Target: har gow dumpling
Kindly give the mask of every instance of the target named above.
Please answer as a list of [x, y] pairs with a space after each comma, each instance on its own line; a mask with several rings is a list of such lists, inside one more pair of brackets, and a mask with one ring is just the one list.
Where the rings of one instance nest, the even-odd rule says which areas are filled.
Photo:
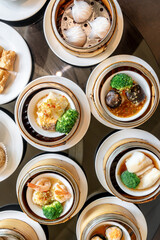
[[73, 27], [65, 31], [64, 32], [65, 36], [65, 40], [69, 43], [73, 45], [78, 47], [82, 47], [85, 43], [87, 39], [87, 37], [85, 33], [80, 26], [76, 26], [74, 27]]
[[154, 168], [152, 168], [152, 169], [148, 171], [144, 174], [141, 177], [140, 182], [137, 188], [138, 189], [145, 189], [150, 187], [154, 185], [160, 178], [160, 171], [158, 169]]
[[87, 19], [91, 16], [92, 12], [92, 8], [91, 7], [87, 2], [83, 1], [79, 1], [75, 0], [74, 2], [74, 6], [72, 8], [72, 16], [75, 22], [79, 23], [83, 23], [84, 21], [89, 20]]
[[139, 151], [135, 152], [131, 155], [131, 157], [127, 159], [126, 164], [127, 170], [132, 173], [136, 173], [147, 167], [152, 164], [152, 160], [146, 156], [146, 155], [141, 152], [137, 152]]
[[89, 37], [91, 39], [101, 38], [102, 39], [106, 36], [109, 31], [110, 27], [110, 21], [108, 20], [104, 17], [97, 17], [96, 19], [91, 22], [89, 22], [89, 23], [91, 27], [91, 31]]

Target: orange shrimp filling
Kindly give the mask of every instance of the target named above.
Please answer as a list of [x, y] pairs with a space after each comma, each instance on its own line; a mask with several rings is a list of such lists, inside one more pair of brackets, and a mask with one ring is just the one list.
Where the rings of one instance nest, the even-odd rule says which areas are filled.
[[110, 239], [116, 239], [121, 237], [121, 233], [120, 230], [114, 229], [116, 230], [113, 230], [109, 233], [108, 234]]

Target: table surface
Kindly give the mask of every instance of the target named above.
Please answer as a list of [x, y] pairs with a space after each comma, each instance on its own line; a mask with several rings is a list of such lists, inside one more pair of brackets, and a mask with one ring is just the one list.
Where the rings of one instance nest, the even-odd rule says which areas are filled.
[[[45, 6], [38, 14], [26, 21], [15, 23], [8, 23], [11, 25], [21, 34], [28, 44], [32, 54], [33, 62], [33, 72], [30, 81], [39, 77], [49, 75], [56, 75], [56, 73], [60, 71], [63, 77], [65, 77], [77, 83], [85, 91], [86, 82], [90, 74], [95, 66], [86, 68], [74, 67], [62, 61], [51, 51], [46, 42], [43, 31], [43, 17]], [[89, 193], [88, 197], [92, 196], [95, 194], [105, 192], [105, 191], [97, 179], [94, 168], [95, 154], [96, 149], [101, 140], [108, 134], [112, 132], [113, 130], [101, 124], [92, 115], [90, 126], [84, 138], [75, 146], [65, 152], [72, 158], [76, 160], [83, 168], [87, 177], [89, 188]], [[143, 59], [151, 65], [160, 78], [160, 70], [151, 51], [142, 36], [125, 15], [124, 16], [124, 31], [122, 39], [118, 47], [112, 55], [113, 56], [119, 54], [128, 54], [137, 56]], [[31, 159], [41, 151], [33, 147], [29, 144], [25, 144], [27, 147], [24, 158], [15, 172], [10, 177], [0, 184], [0, 206], [18, 202], [17, 200], [15, 188], [18, 175], [23, 166]], [[139, 207], [145, 216], [148, 226], [148, 236], [147, 240], [155, 240], [154, 236], [159, 227], [160, 197], [157, 197], [157, 199], [151, 202], [139, 205]], [[79, 216], [76, 216], [69, 221], [61, 225], [53, 226], [49, 226], [49, 240], [76, 239], [75, 230], [77, 218]], [[150, 132], [158, 138], [160, 138], [160, 127], [159, 114], [160, 106], [158, 108], [152, 117], [145, 123], [139, 127], [139, 128]], [[1, 106], [13, 113], [14, 109], [15, 101]]]

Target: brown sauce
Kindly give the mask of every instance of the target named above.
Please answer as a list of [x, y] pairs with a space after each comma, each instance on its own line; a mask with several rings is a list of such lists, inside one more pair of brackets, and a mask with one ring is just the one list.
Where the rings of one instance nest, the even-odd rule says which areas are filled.
[[144, 100], [137, 105], [132, 103], [133, 102], [129, 101], [125, 95], [123, 95], [124, 101], [121, 105], [115, 108], [110, 108], [108, 105], [107, 107], [111, 113], [115, 115], [116, 116], [124, 118], [126, 117], [130, 117], [136, 115], [143, 107], [146, 101], [146, 96]]

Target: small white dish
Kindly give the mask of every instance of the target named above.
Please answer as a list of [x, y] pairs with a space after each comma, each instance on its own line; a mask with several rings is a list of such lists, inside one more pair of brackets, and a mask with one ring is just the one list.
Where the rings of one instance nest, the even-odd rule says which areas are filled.
[[63, 95], [64, 96], [67, 98], [71, 109], [75, 109], [75, 106], [71, 98], [65, 93], [59, 90], [53, 89], [47, 89], [42, 91], [41, 91], [36, 94], [31, 100], [29, 103], [27, 113], [29, 121], [34, 130], [43, 136], [50, 137], [58, 137], [64, 135], [64, 133], [61, 133], [54, 131], [45, 130], [43, 129], [37, 124], [35, 114], [35, 109], [38, 102], [40, 100], [44, 97], [45, 97], [51, 92]]
[[[39, 179], [44, 177], [45, 178], [54, 178], [59, 180], [66, 186], [68, 191], [71, 193], [72, 197], [68, 200], [65, 202], [62, 214], [61, 213], [60, 217], [65, 215], [70, 209], [73, 203], [73, 191], [71, 186], [69, 182], [63, 177], [57, 174], [53, 173], [44, 173], [39, 175], [32, 180], [31, 183], [35, 184]], [[43, 213], [43, 211], [41, 207], [33, 203], [32, 198], [33, 192], [34, 190], [28, 187], [27, 189], [26, 196], [27, 202], [30, 208], [34, 213], [43, 218], [46, 218]]]
[[0, 182], [8, 178], [17, 168], [21, 160], [23, 152], [23, 143], [22, 138], [20, 134], [19, 130], [15, 123], [12, 119], [11, 117], [1, 110], [0, 111], [0, 142], [3, 142], [7, 150], [8, 162], [7, 166], [6, 167], [2, 173], [0, 175]]
[[[117, 73], [114, 74], [107, 79], [106, 80], [102, 88], [100, 97], [101, 103], [105, 111], [113, 118], [120, 121], [132, 121], [136, 119], [142, 115], [145, 112], [149, 105], [151, 97], [151, 94], [149, 86], [146, 80], [139, 74], [135, 72], [131, 71], [121, 71], [117, 74], [123, 73], [127, 74], [129, 76], [137, 83], [135, 84], [139, 84], [144, 92], [146, 97], [146, 101], [142, 109], [136, 114], [130, 117], [119, 117], [111, 113], [105, 102], [105, 97], [107, 93], [109, 90], [110, 86], [110, 82], [111, 80]], [[106, 71], [104, 71], [100, 76], [98, 79], [101, 78], [102, 80], [106, 73]]]
[[[83, 171], [77, 163], [71, 159], [63, 155], [59, 154], [52, 153], [48, 153], [46, 154], [42, 154], [37, 156], [28, 162], [22, 169], [18, 176], [16, 186], [16, 192], [18, 197], [18, 187], [23, 178], [27, 173], [33, 165], [45, 160], [46, 159], [57, 159], [57, 160], [62, 162], [62, 165], [64, 162], [64, 166], [66, 163], [70, 165], [71, 169], [73, 168], [76, 173], [77, 179], [79, 179], [79, 189], [80, 191], [79, 204], [76, 210], [73, 214], [74, 217], [79, 211], [80, 211], [84, 204], [87, 198], [88, 190], [88, 185], [86, 177]], [[68, 169], [69, 170], [67, 167], [66, 170]]]
[[39, 239], [40, 240], [47, 240], [46, 237], [46, 236], [43, 229], [39, 223], [35, 221], [28, 217], [25, 213], [18, 211], [11, 210], [8, 210], [0, 212], [0, 221], [6, 219], [15, 219], [23, 221], [31, 226], [35, 231]]
[[[7, 103], [15, 99], [24, 88], [25, 86], [28, 82], [29, 81], [32, 69], [32, 61], [30, 52], [28, 47], [26, 43], [19, 33], [13, 28], [6, 24], [2, 22], [0, 22], [0, 46], [7, 50], [12, 50], [16, 52], [16, 57], [14, 65], [14, 71], [10, 72], [10, 75], [8, 79], [4, 90], [0, 95], [0, 105], [3, 104]], [[0, 17], [1, 15], [1, 0], [0, 2]], [[8, 9], [6, 9], [6, 12], [8, 12]], [[16, 13], [18, 12], [16, 9]], [[14, 14], [16, 16], [15, 11]]]
[[136, 220], [137, 222], [138, 227], [142, 237], [142, 240], [146, 240], [147, 238], [147, 232], [148, 232], [147, 228], [147, 224], [143, 214], [137, 206], [132, 203], [129, 203], [121, 200], [116, 197], [112, 196], [113, 197], [106, 197], [100, 198], [92, 202], [88, 205], [84, 209], [79, 216], [76, 226], [76, 232], [77, 240], [80, 240], [81, 238], [81, 236], [80, 227], [82, 223], [82, 219], [83, 219], [86, 213], [87, 212], [92, 209], [98, 205], [103, 204], [115, 204], [123, 207], [130, 211]]
[[63, 47], [59, 42], [53, 32], [51, 20], [52, 14], [53, 5], [55, 1], [56, 0], [51, 0], [45, 12], [43, 24], [44, 34], [47, 42], [52, 51], [61, 59], [69, 64], [71, 64], [77, 66], [91, 66], [99, 63], [110, 56], [115, 50], [117, 47], [121, 39], [123, 31], [123, 17], [121, 9], [117, 1], [113, 0], [117, 10], [117, 26], [113, 37], [111, 41], [108, 45], [106, 50], [102, 53], [96, 56], [89, 58], [84, 58], [86, 57], [81, 58], [73, 55], [66, 51]]
[[123, 155], [122, 159], [121, 157], [116, 167], [115, 175], [116, 179], [117, 182], [119, 186], [122, 190], [130, 195], [135, 196], [144, 196], [148, 195], [157, 189], [160, 183], [160, 180], [154, 184], [154, 185], [149, 188], [142, 190], [131, 189], [124, 185], [122, 181], [121, 180], [119, 173], [118, 175], [119, 169], [121, 165], [124, 161], [126, 159], [130, 157], [133, 153], [138, 151], [151, 156], [151, 161], [153, 157], [154, 161], [155, 160], [157, 165], [159, 166], [159, 171], [160, 169], [160, 161], [156, 155], [151, 152], [147, 150], [141, 149], [138, 149], [130, 151]]
[[[118, 65], [118, 63], [122, 62], [127, 63], [125, 64], [132, 62], [138, 65], [140, 65], [150, 73], [153, 77], [157, 85], [157, 89], [160, 89], [158, 77], [153, 69], [148, 63], [141, 59], [132, 55], [116, 55], [118, 56], [114, 56], [107, 59], [101, 63], [93, 70], [88, 79], [86, 87], [86, 95], [88, 99], [93, 116], [100, 122], [108, 127], [116, 129], [124, 129], [131, 126], [129, 125], [131, 124], [127, 125], [127, 122], [121, 122], [124, 124], [117, 125], [116, 123], [116, 125], [108, 121], [101, 116], [97, 110], [95, 106], [93, 90], [95, 88], [97, 80], [100, 74], [107, 69], [109, 70], [110, 66], [114, 65]], [[143, 117], [138, 119], [132, 127], [136, 127], [140, 125], [144, 122], [144, 118]], [[152, 116], [152, 115], [154, 111], [152, 110], [153, 111], [149, 111], [147, 115], [148, 117]], [[154, 102], [153, 109], [156, 104], [157, 98], [156, 100], [154, 96], [154, 100], [152, 97], [152, 101], [155, 100]], [[159, 98], [158, 101], [159, 103]]]
[[[46, 1], [47, 0], [0, 0], [0, 15], [2, 20], [9, 21], [19, 21], [24, 20], [30, 17], [31, 17], [39, 11], [44, 5]], [[16, 10], [16, 15], [15, 13]]]

